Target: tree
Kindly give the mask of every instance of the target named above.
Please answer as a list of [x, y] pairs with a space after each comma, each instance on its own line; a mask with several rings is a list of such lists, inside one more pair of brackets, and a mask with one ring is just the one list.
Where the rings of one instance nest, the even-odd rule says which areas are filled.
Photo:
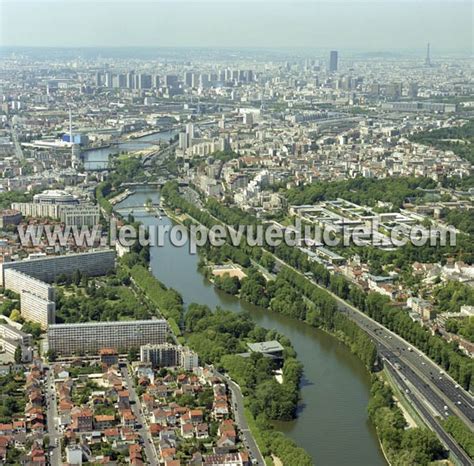
[[20, 312], [18, 309], [14, 309], [11, 313], [9, 318], [15, 322], [20, 322], [22, 321], [22, 317]]
[[20, 364], [22, 361], [22, 350], [21, 345], [20, 345], [16, 347], [14, 354], [14, 360], [16, 364]]
[[139, 353], [137, 348], [130, 348], [128, 352], [127, 359], [130, 363], [131, 363], [138, 360], [139, 354]]

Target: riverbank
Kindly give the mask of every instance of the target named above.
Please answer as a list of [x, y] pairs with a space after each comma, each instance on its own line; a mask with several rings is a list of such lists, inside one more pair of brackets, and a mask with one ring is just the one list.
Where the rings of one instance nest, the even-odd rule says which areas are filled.
[[[294, 344], [298, 357], [304, 363], [304, 373], [300, 387], [301, 397], [296, 420], [276, 422], [276, 428], [311, 454], [314, 464], [325, 466], [335, 465], [350, 466], [357, 464], [369, 464], [373, 466], [382, 466], [386, 464], [379, 446], [375, 432], [371, 424], [367, 422], [367, 406], [370, 381], [360, 360], [348, 351], [346, 346], [327, 333], [281, 314], [259, 308], [221, 292], [210, 285], [197, 270], [198, 256], [191, 253], [188, 246], [174, 248], [167, 239], [161, 247], [150, 247], [151, 273], [167, 286], [175, 288], [182, 294], [185, 306], [193, 302], [205, 303], [212, 309], [219, 307], [238, 314], [247, 313], [258, 325], [275, 330], [287, 336]], [[159, 203], [160, 193], [150, 190], [146, 192], [139, 192], [119, 205], [120, 211], [126, 212], [125, 206], [141, 205], [149, 197]], [[152, 227], [171, 224], [169, 217], [158, 219], [137, 211], [135, 218]], [[282, 438], [270, 429], [268, 439], [276, 444], [283, 443]], [[337, 448], [344, 443], [345, 449]], [[265, 425], [262, 431], [267, 432]]]

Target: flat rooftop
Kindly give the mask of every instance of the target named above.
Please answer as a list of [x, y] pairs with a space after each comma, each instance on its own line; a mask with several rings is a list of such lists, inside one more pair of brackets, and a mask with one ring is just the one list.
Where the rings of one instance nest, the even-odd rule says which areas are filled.
[[284, 349], [282, 345], [281, 345], [278, 341], [274, 340], [273, 341], [269, 341], [256, 343], [248, 343], [247, 345], [251, 352], [268, 353], [278, 352], [282, 352]]

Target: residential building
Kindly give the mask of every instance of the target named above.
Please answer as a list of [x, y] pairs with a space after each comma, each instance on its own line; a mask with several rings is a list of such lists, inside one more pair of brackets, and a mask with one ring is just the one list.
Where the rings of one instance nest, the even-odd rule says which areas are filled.
[[133, 348], [138, 348], [143, 345], [152, 344], [164, 344], [169, 332], [166, 320], [155, 319], [153, 320], [99, 322], [72, 324], [57, 324], [49, 326], [47, 332], [48, 346], [49, 350], [64, 356], [75, 354], [97, 354], [102, 348], [114, 348], [122, 354]]

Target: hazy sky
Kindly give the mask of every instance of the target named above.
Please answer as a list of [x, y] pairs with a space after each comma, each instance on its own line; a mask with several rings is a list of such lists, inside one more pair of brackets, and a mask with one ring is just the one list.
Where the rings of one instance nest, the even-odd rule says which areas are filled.
[[452, 0], [388, 1], [384, 0], [360, 1], [326, 1], [310, 0], [299, 2], [262, 0], [257, 2], [248, 0], [191, 1], [173, 0], [118, 1], [64, 0], [46, 1], [0, 0], [0, 45], [42, 46], [170, 46], [273, 47], [302, 47], [374, 50], [423, 49], [428, 41], [436, 50], [473, 52], [473, 2]]

